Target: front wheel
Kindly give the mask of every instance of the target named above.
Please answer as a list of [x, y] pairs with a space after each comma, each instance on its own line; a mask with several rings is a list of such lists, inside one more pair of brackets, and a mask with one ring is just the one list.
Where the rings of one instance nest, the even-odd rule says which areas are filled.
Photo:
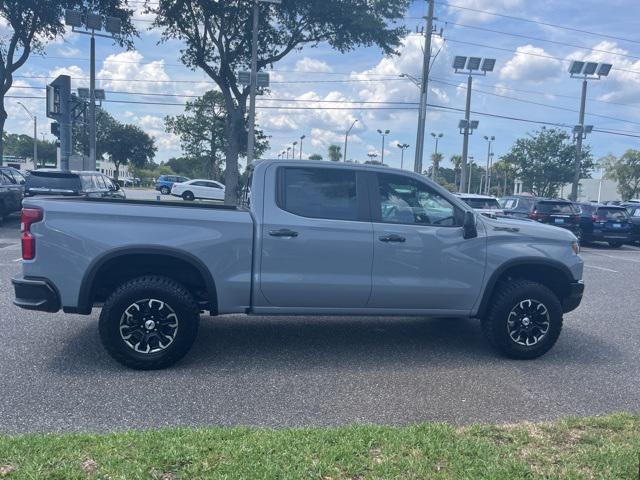
[[488, 313], [482, 320], [482, 329], [489, 343], [504, 355], [511, 358], [520, 359], [531, 359], [541, 356], [553, 347], [559, 337], [563, 324], [562, 308], [559, 300], [553, 292], [543, 285], [529, 280], [515, 280], [503, 283], [498, 286]]
[[114, 291], [104, 304], [99, 321], [99, 331], [101, 340], [108, 353], [120, 363], [131, 368], [144, 370], [165, 368], [177, 362], [189, 351], [196, 337], [199, 323], [199, 309], [191, 294], [180, 284], [168, 278], [159, 276], [144, 276], [129, 281], [123, 284]]

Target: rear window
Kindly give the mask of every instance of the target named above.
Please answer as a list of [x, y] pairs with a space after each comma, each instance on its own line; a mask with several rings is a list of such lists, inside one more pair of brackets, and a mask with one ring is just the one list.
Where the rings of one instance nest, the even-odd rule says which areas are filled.
[[628, 219], [628, 214], [626, 210], [621, 208], [599, 208], [597, 212], [597, 218], [605, 220], [622, 221]]
[[499, 204], [503, 209], [510, 210], [520, 211], [524, 212], [528, 212], [532, 203], [531, 199], [519, 198], [504, 198], [500, 200]]
[[305, 217], [344, 220], [357, 220], [356, 175], [354, 171], [331, 168], [287, 168], [279, 169], [278, 188], [278, 204], [283, 210]]
[[539, 213], [556, 214], [571, 215], [577, 213], [577, 211], [573, 205], [569, 203], [561, 202], [539, 202], [536, 207], [536, 209]]
[[462, 200], [470, 206], [475, 209], [499, 209], [501, 204], [495, 199], [471, 198], [463, 198]]
[[25, 187], [27, 191], [33, 194], [42, 193], [77, 193], [80, 189], [80, 181], [78, 175], [69, 173], [70, 174], [51, 173], [34, 171], [27, 177]]
[[627, 208], [628, 211], [630, 216], [635, 217], [640, 217], [640, 207], [633, 207], [631, 208]]
[[577, 205], [576, 207], [580, 213], [587, 215], [590, 215], [594, 213], [596, 209], [596, 207], [592, 205]]

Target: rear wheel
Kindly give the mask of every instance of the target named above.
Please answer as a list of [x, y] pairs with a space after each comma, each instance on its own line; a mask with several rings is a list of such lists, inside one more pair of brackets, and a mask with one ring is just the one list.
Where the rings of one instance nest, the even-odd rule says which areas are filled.
[[199, 323], [199, 309], [191, 294], [180, 284], [168, 278], [157, 276], [145, 276], [128, 281], [116, 289], [106, 301], [100, 315], [99, 330], [102, 343], [109, 354], [120, 363], [131, 368], [144, 370], [165, 368], [177, 362], [189, 351], [196, 337]]
[[194, 195], [191, 191], [187, 191], [182, 194], [182, 196], [183, 200], [188, 201], [192, 201], [195, 199]]
[[168, 187], [164, 186], [160, 189], [161, 194], [166, 195], [170, 194], [170, 189]]
[[494, 296], [488, 315], [482, 319], [482, 329], [489, 343], [504, 355], [511, 358], [520, 359], [530, 359], [538, 357], [550, 350], [556, 342], [560, 334], [563, 322], [561, 305], [559, 300], [553, 292], [543, 285], [527, 280], [514, 280], [507, 283], [502, 283]]

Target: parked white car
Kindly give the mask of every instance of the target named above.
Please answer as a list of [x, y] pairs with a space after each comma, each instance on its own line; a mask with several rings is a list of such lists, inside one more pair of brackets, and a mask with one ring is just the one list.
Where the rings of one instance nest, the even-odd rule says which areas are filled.
[[475, 210], [484, 215], [492, 217], [504, 216], [504, 212], [496, 198], [488, 195], [471, 194], [463, 193], [457, 193], [456, 195]]
[[171, 189], [171, 195], [181, 197], [187, 201], [192, 201], [196, 199], [206, 199], [223, 201], [225, 196], [225, 186], [219, 182], [205, 179], [195, 179], [180, 183], [174, 183]]

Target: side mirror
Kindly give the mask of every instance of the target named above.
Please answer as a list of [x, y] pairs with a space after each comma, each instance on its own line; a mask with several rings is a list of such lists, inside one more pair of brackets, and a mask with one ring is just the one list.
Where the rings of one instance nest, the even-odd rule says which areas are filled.
[[476, 224], [476, 216], [473, 212], [469, 211], [465, 211], [463, 225], [463, 238], [466, 239], [474, 238], [478, 236]]

